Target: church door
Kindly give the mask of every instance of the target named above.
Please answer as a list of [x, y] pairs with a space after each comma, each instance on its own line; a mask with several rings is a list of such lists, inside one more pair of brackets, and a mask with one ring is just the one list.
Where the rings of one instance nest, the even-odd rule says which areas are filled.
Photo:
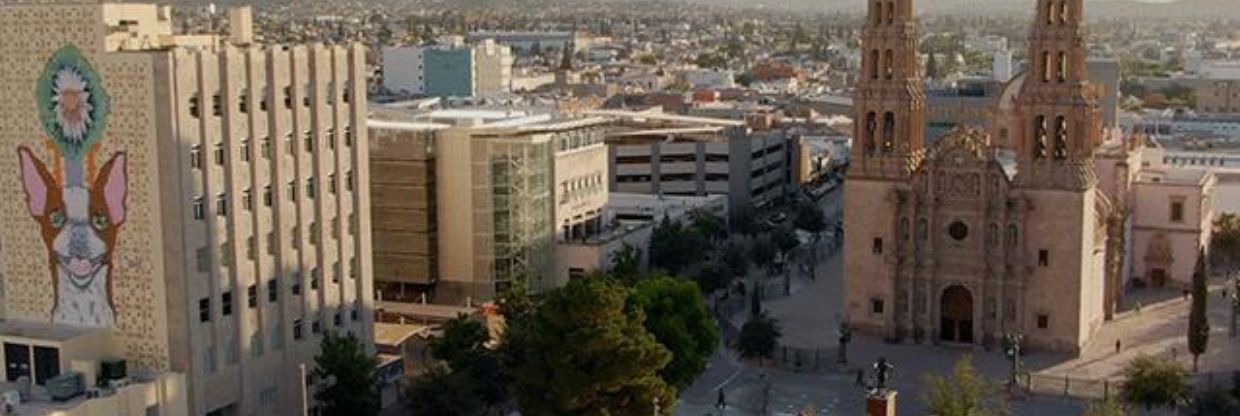
[[1165, 269], [1159, 268], [1155, 268], [1151, 270], [1150, 275], [1151, 284], [1156, 288], [1162, 288], [1166, 287], [1167, 277]]
[[961, 286], [951, 286], [943, 292], [940, 305], [941, 309], [940, 313], [941, 317], [940, 336], [943, 341], [963, 343], [973, 343], [973, 300], [969, 291]]

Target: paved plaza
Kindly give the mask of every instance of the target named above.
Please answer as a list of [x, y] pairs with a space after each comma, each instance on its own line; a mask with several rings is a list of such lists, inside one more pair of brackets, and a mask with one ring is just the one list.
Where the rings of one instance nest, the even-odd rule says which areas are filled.
[[[863, 415], [863, 390], [855, 385], [856, 370], [882, 357], [896, 364], [893, 386], [899, 393], [899, 414], [924, 415], [921, 397], [927, 374], [948, 374], [958, 358], [969, 355], [980, 372], [1001, 383], [1009, 374], [1009, 363], [1001, 351], [965, 346], [939, 346], [885, 343], [874, 336], [855, 334], [848, 350], [849, 364], [833, 365], [837, 346], [836, 323], [842, 303], [842, 260], [839, 251], [822, 249], [817, 279], [810, 280], [803, 270], [793, 272], [792, 296], [765, 301], [762, 308], [780, 321], [784, 335], [781, 344], [824, 351], [829, 364], [814, 371], [800, 372], [739, 361], [732, 350], [720, 346], [707, 371], [683, 393], [676, 414], [687, 416], [718, 415], [795, 415], [808, 409], [817, 415]], [[1186, 351], [1188, 302], [1179, 291], [1145, 289], [1129, 292], [1122, 312], [1113, 321], [1107, 322], [1079, 357], [1033, 351], [1023, 359], [1025, 368], [1041, 379], [1063, 384], [1060, 380], [1115, 380], [1129, 360], [1141, 354], [1170, 356], [1191, 368], [1191, 356]], [[1240, 369], [1240, 338], [1229, 337], [1230, 308], [1222, 296], [1223, 282], [1220, 278], [1212, 286], [1210, 302], [1211, 341], [1209, 350], [1201, 359], [1202, 372], [1216, 373], [1225, 384], [1229, 372]], [[1014, 415], [1080, 415], [1084, 400], [1044, 393], [1013, 398], [1009, 403]], [[831, 193], [821, 202], [829, 218], [838, 214], [838, 193]], [[747, 319], [747, 308], [730, 317], [731, 323], [738, 327]], [[726, 394], [727, 410], [715, 407], [720, 389]], [[1115, 340], [1121, 340], [1121, 352], [1115, 353]], [[1170, 414], [1163, 410], [1155, 410], [1151, 415]], [[1072, 396], [1080, 396], [1074, 386]]]

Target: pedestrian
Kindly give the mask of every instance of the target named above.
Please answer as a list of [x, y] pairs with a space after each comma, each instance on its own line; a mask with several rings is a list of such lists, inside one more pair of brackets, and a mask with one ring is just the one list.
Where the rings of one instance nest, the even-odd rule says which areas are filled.
[[862, 369], [857, 369], [856, 371], [856, 375], [855, 386], [860, 387], [865, 387], [864, 378], [864, 370]]
[[1121, 340], [1117, 339], [1115, 343], [1115, 352], [1116, 354], [1120, 353], [1121, 349]]
[[721, 410], [725, 410], [727, 406], [725, 394], [721, 387], [718, 391], [718, 396], [717, 400], [716, 407]]

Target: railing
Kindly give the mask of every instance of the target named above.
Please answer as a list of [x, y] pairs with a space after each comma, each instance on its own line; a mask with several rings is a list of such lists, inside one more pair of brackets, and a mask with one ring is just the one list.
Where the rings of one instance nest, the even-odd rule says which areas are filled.
[[[1125, 380], [1121, 378], [1106, 378], [1094, 379], [1042, 374], [1023, 374], [1019, 379], [1019, 383], [1024, 391], [1032, 394], [1058, 396], [1081, 399], [1105, 399], [1119, 394]], [[1203, 388], [1209, 386], [1230, 387], [1232, 373], [1214, 373], [1208, 372], [1189, 375], [1189, 384], [1195, 388]]]

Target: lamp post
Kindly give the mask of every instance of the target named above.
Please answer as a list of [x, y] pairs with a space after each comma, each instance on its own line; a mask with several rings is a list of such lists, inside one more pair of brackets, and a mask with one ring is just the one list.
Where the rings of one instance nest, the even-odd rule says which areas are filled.
[[653, 406], [653, 411], [652, 415], [655, 416], [659, 416], [661, 412], [660, 402], [658, 397], [654, 397], [652, 400]]
[[837, 363], [842, 364], [847, 364], [847, 346], [851, 339], [851, 329], [846, 319], [841, 319], [838, 330], [839, 354], [838, 353]]
[[1018, 384], [1018, 377], [1020, 370], [1021, 343], [1023, 339], [1023, 335], [1016, 333], [1006, 333], [1003, 338], [1004, 352], [1010, 361], [1009, 390], [1014, 389]]
[[301, 412], [302, 416], [309, 416], [309, 406], [307, 370], [305, 363], [300, 363], [298, 366], [300, 375], [300, 379], [302, 406]]

